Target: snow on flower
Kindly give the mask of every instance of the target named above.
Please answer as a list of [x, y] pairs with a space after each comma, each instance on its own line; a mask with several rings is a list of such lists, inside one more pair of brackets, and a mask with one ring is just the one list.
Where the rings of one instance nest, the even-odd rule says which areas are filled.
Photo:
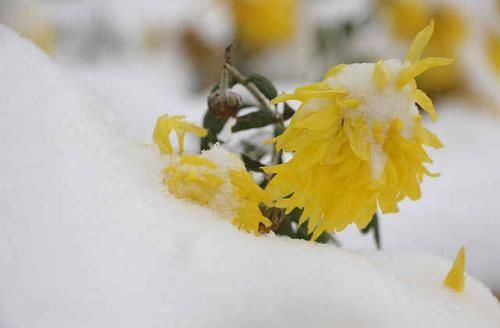
[[[206, 130], [191, 123], [185, 122], [182, 116], [173, 116], [163, 115], [158, 120], [153, 135], [153, 139], [163, 153], [168, 154], [168, 163], [163, 172], [163, 182], [167, 187], [169, 192], [177, 198], [188, 200], [210, 208], [218, 213], [221, 217], [230, 219], [235, 226], [248, 232], [259, 233], [260, 224], [268, 228], [272, 222], [261, 214], [260, 205], [269, 202], [269, 197], [254, 181], [237, 155], [229, 152], [217, 145], [199, 155], [183, 154], [184, 136], [186, 132], [191, 132], [199, 136], [206, 136]], [[172, 131], [177, 134], [179, 147], [179, 154], [175, 154], [169, 138]]]
[[300, 223], [308, 222], [308, 231], [314, 231], [313, 238], [317, 238], [324, 231], [330, 232], [343, 230], [348, 224], [355, 223], [360, 229], [367, 225], [379, 206], [383, 213], [398, 212], [397, 203], [407, 197], [415, 201], [421, 197], [420, 186], [424, 175], [433, 176], [423, 164], [432, 162], [423, 146], [438, 148], [443, 146], [436, 136], [421, 125], [421, 116], [415, 103], [421, 106], [434, 121], [436, 115], [431, 99], [416, 86], [415, 77], [431, 68], [450, 64], [451, 59], [436, 57], [420, 59], [423, 51], [432, 36], [434, 26], [431, 21], [414, 39], [403, 62], [394, 59], [370, 63], [335, 66], [327, 72], [323, 81], [298, 88], [293, 94], [284, 94], [275, 99], [275, 103], [290, 100], [300, 100], [302, 104], [284, 133], [274, 139], [277, 149], [293, 153], [293, 158], [286, 163], [264, 168], [268, 174], [275, 174], [267, 188], [277, 206], [290, 211], [297, 207], [303, 209]]

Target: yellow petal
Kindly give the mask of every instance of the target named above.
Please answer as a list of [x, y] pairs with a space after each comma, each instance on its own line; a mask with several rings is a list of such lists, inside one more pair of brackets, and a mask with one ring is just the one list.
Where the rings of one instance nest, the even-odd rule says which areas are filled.
[[302, 86], [298, 88], [296, 88], [295, 92], [307, 91], [316, 90], [327, 90], [331, 88], [324, 82], [316, 82], [318, 83], [313, 83]]
[[350, 98], [346, 99], [337, 99], [337, 105], [342, 108], [347, 109], [351, 109], [356, 108], [361, 104], [361, 100], [354, 98]]
[[414, 78], [423, 73], [429, 69], [434, 67], [445, 66], [450, 64], [454, 61], [452, 59], [441, 57], [430, 57], [418, 61], [412, 64], [401, 70], [399, 74], [398, 73], [397, 86], [400, 88], [404, 87], [407, 84], [411, 82]]
[[211, 161], [198, 155], [183, 155], [180, 160], [181, 164], [188, 164], [198, 166], [204, 166], [212, 169], [216, 169], [217, 165]]
[[185, 122], [184, 128], [186, 131], [196, 135], [196, 136], [200, 137], [204, 137], [208, 134], [208, 130], [204, 128], [194, 125], [195, 124]]
[[337, 89], [329, 88], [331, 89], [323, 90], [308, 90], [298, 91], [296, 92], [297, 98], [301, 100], [305, 99], [318, 98], [333, 97], [340, 94], [346, 94], [347, 92], [345, 89], [341, 88], [335, 88]]
[[436, 112], [431, 99], [421, 90], [420, 89], [416, 89], [414, 94], [414, 98], [417, 103], [428, 113], [432, 121], [435, 121], [437, 117]]
[[375, 64], [373, 74], [373, 78], [379, 91], [382, 91], [386, 86], [390, 80], [390, 73], [384, 65], [383, 60], [380, 60]]
[[465, 285], [465, 250], [463, 246], [462, 246], [456, 256], [456, 258], [451, 269], [450, 270], [444, 281], [444, 285], [458, 292], [463, 292]]
[[432, 20], [428, 25], [417, 34], [411, 44], [407, 53], [405, 57], [405, 61], [412, 63], [417, 62], [421, 57], [423, 51], [432, 36], [434, 29], [434, 23]]
[[358, 124], [345, 120], [344, 124], [343, 129], [349, 141], [352, 150], [360, 159], [365, 160], [369, 160], [369, 153], [370, 149], [368, 144], [365, 138], [365, 132], [366, 126], [363, 121], [363, 123]]
[[341, 72], [346, 66], [345, 64], [338, 64], [329, 69], [325, 75], [324, 74], [324, 79], [326, 79], [335, 75]]
[[292, 94], [288, 94], [284, 93], [274, 98], [271, 102], [272, 104], [276, 104], [284, 102], [290, 100], [296, 100], [298, 99], [296, 95]]
[[419, 140], [422, 144], [430, 146], [437, 149], [443, 148], [443, 145], [439, 138], [433, 133], [427, 129], [425, 128], [421, 128], [418, 132], [418, 136]]
[[372, 130], [372, 134], [377, 144], [382, 144], [385, 138], [384, 127], [382, 123], [380, 122], [375, 122], [373, 125]]

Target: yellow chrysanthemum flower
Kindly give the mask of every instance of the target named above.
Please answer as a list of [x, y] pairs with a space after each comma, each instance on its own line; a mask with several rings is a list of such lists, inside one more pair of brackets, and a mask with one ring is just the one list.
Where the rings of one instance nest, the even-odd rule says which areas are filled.
[[326, 75], [322, 82], [300, 87], [292, 94], [286, 94], [274, 99], [275, 103], [293, 99], [301, 101], [301, 105], [283, 134], [274, 139], [277, 149], [293, 153], [291, 161], [263, 169], [270, 174], [276, 174], [267, 187], [277, 207], [286, 208], [287, 213], [297, 207], [304, 210], [299, 223], [307, 221], [309, 230], [314, 231], [313, 238], [317, 238], [323, 231], [333, 232], [342, 230], [353, 222], [360, 228], [366, 227], [379, 205], [383, 213], [396, 212], [398, 202], [407, 197], [413, 200], [420, 199], [420, 185], [424, 175], [433, 176], [423, 164], [432, 162], [422, 146], [443, 147], [437, 137], [421, 125], [421, 117], [415, 103], [419, 104], [434, 120], [436, 115], [432, 102], [425, 93], [416, 87], [415, 77], [431, 68], [450, 64], [450, 59], [438, 57], [419, 59], [433, 32], [433, 22], [417, 34], [403, 62], [395, 59], [370, 63], [334, 66]]
[[265, 0], [229, 0], [231, 9], [233, 14], [234, 22], [237, 34], [243, 45], [249, 49], [258, 49], [274, 45], [291, 39], [295, 33], [297, 20], [297, 9], [298, 5], [297, 0], [275, 0], [271, 1]]
[[451, 268], [444, 281], [444, 285], [458, 292], [463, 292], [465, 285], [465, 250], [462, 246], [456, 256], [455, 260]]
[[167, 187], [169, 192], [177, 198], [186, 199], [201, 205], [206, 206], [217, 212], [220, 216], [229, 220], [240, 229], [258, 234], [261, 226], [267, 227], [271, 226], [271, 221], [262, 215], [259, 205], [270, 202], [269, 196], [254, 181], [248, 172], [246, 172], [243, 164], [237, 155], [228, 152], [216, 145], [214, 148], [199, 155], [184, 154], [171, 156], [165, 169], [163, 182]]
[[[458, 8], [430, 1], [414, 0], [382, 0], [382, 10], [386, 13], [391, 26], [392, 35], [399, 40], [410, 41], [416, 33], [426, 25], [428, 21], [434, 20], [436, 24], [436, 28], [433, 39], [429, 43], [424, 53], [427, 56], [455, 57], [466, 38], [467, 30], [467, 24], [464, 16]], [[417, 79], [417, 81], [422, 89], [428, 92], [440, 92], [450, 90], [459, 86], [461, 77], [457, 66], [453, 65], [452, 66], [442, 67], [436, 70], [435, 74], [424, 74]]]
[[171, 132], [174, 131], [177, 136], [178, 142], [179, 153], [182, 153], [184, 148], [184, 137], [187, 132], [195, 134], [199, 137], [203, 137], [207, 135], [208, 131], [191, 123], [184, 121], [185, 116], [179, 115], [170, 116], [164, 115], [158, 118], [153, 135], [153, 139], [162, 153], [171, 154], [174, 152], [170, 139]]

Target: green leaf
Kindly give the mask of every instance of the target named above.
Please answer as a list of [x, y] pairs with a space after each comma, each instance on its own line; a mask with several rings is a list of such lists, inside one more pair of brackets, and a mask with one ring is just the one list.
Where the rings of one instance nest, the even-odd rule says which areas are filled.
[[284, 109], [283, 116], [285, 121], [289, 119], [295, 114], [295, 110], [292, 108], [285, 102], [284, 105]]
[[275, 123], [275, 119], [274, 115], [270, 110], [264, 109], [260, 109], [260, 110], [238, 117], [236, 124], [232, 128], [232, 132], [236, 132], [250, 129], [254, 128], [258, 128], [263, 127]]
[[269, 100], [276, 98], [278, 94], [277, 90], [274, 85], [270, 80], [263, 76], [259, 74], [254, 73], [254, 74], [249, 75], [247, 79], [248, 82], [252, 82]]
[[338, 245], [336, 246], [340, 246], [340, 243], [334, 238], [332, 234], [325, 232], [323, 232], [318, 238], [316, 241], [316, 242], [324, 244], [328, 244], [332, 243]]
[[208, 110], [207, 110], [203, 119], [203, 127], [208, 130], [208, 135], [202, 138], [200, 146], [201, 150], [207, 150], [211, 148], [214, 144], [218, 142], [217, 136], [222, 130], [227, 122], [228, 118], [219, 118], [214, 115]]
[[381, 242], [379, 224], [379, 218], [377, 213], [375, 213], [372, 219], [368, 225], [364, 228], [360, 230], [363, 234], [366, 234], [372, 231], [373, 231], [373, 235], [374, 239], [377, 249], [381, 249]]
[[244, 163], [246, 168], [248, 171], [259, 172], [263, 172], [261, 168], [261, 167], [266, 166], [257, 160], [255, 160], [244, 154], [241, 154], [241, 157]]

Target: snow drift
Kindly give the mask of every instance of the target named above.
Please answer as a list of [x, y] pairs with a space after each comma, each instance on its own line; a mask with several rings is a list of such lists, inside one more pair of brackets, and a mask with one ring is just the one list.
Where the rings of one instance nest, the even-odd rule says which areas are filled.
[[451, 263], [429, 255], [409, 253], [355, 253], [333, 247], [275, 237], [257, 237], [240, 232], [207, 209], [174, 199], [161, 184], [162, 159], [154, 146], [145, 146], [125, 133], [99, 99], [29, 43], [4, 28], [0, 28], [0, 325], [6, 327], [347, 327], [498, 327], [500, 323], [500, 308], [497, 301], [481, 283], [468, 276], [464, 293], [458, 294], [441, 285]]

